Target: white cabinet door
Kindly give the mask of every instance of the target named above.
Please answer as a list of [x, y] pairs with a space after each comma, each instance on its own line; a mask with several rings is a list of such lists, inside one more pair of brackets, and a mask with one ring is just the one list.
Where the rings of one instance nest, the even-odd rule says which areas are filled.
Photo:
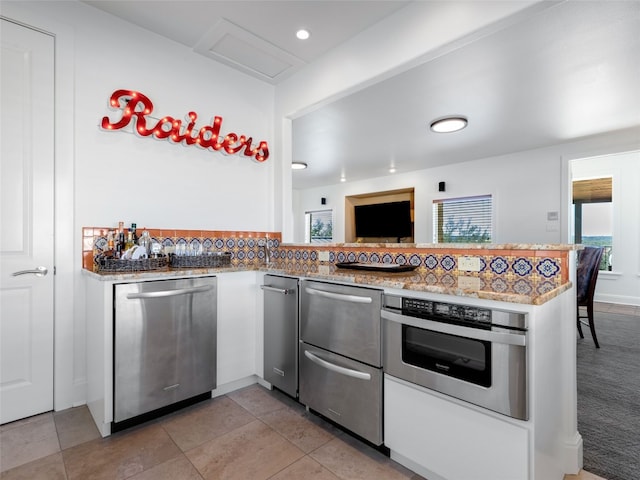
[[227, 383], [242, 379], [256, 374], [256, 303], [258, 296], [257, 276], [255, 272], [231, 272], [227, 273], [216, 274], [218, 279], [217, 360], [217, 383], [218, 387]]
[[1, 219], [0, 236], [0, 424], [53, 409], [53, 362], [54, 320], [53, 307], [54, 267], [53, 204], [54, 192], [54, 40], [51, 36], [1, 19], [1, 124], [0, 215]]
[[418, 387], [409, 386], [386, 375], [384, 384], [385, 444], [390, 448], [392, 457], [398, 454], [423, 468], [417, 471], [428, 478], [441, 478], [449, 480], [527, 480], [529, 476], [528, 447], [528, 429], [466, 407], [425, 392]]

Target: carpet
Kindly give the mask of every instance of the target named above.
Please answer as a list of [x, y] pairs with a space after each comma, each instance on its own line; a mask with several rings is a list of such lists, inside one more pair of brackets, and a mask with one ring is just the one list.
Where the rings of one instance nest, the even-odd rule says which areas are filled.
[[596, 350], [588, 327], [583, 326], [584, 340], [578, 337], [577, 352], [577, 407], [578, 429], [583, 439], [584, 469], [609, 480], [640, 480], [640, 317], [613, 313], [595, 312], [596, 331], [601, 348]]

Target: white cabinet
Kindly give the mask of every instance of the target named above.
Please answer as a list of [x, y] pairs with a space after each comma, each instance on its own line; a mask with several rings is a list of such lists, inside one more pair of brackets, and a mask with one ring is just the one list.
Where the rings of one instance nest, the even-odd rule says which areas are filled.
[[384, 388], [385, 434], [385, 445], [391, 449], [391, 457], [429, 479], [464, 480], [524, 480], [529, 478], [529, 430], [523, 423], [522, 427], [443, 398], [417, 386], [385, 376]]
[[256, 372], [257, 318], [257, 303], [259, 287], [257, 283], [257, 275], [255, 271], [218, 273], [218, 320], [217, 343], [217, 386], [216, 395], [232, 391], [224, 386], [233, 383], [233, 390], [238, 386], [233, 382], [256, 383]]

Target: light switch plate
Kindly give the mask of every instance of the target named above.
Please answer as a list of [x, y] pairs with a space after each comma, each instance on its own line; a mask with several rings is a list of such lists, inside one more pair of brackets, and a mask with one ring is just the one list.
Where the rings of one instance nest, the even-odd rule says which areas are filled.
[[329, 261], [329, 251], [324, 251], [320, 250], [318, 253], [318, 260], [321, 261]]
[[458, 260], [458, 270], [463, 271], [478, 272], [481, 268], [481, 263], [479, 257], [469, 256], [461, 256]]

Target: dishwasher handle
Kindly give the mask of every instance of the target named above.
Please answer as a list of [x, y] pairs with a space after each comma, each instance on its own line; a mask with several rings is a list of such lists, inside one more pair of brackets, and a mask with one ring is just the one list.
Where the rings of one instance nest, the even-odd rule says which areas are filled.
[[133, 293], [127, 294], [126, 299], [138, 299], [161, 298], [183, 295], [197, 293], [205, 292], [211, 290], [213, 287], [209, 285], [200, 286], [187, 288], [161, 291], [149, 292], [145, 292]]
[[286, 295], [295, 293], [295, 289], [285, 289], [274, 287], [267, 285], [261, 285], [260, 288], [265, 291], [268, 291], [282, 294]]
[[364, 380], [371, 380], [371, 375], [368, 373], [343, 367], [329, 362], [320, 358], [309, 351], [305, 350], [304, 353], [307, 358], [318, 365], [327, 369], [331, 371], [345, 375], [351, 377]]
[[341, 294], [337, 293], [329, 292], [312, 288], [306, 287], [305, 290], [309, 295], [315, 295], [327, 298], [334, 300], [338, 300], [343, 301], [354, 303], [371, 304], [374, 300], [370, 297], [366, 297], [354, 295]]

